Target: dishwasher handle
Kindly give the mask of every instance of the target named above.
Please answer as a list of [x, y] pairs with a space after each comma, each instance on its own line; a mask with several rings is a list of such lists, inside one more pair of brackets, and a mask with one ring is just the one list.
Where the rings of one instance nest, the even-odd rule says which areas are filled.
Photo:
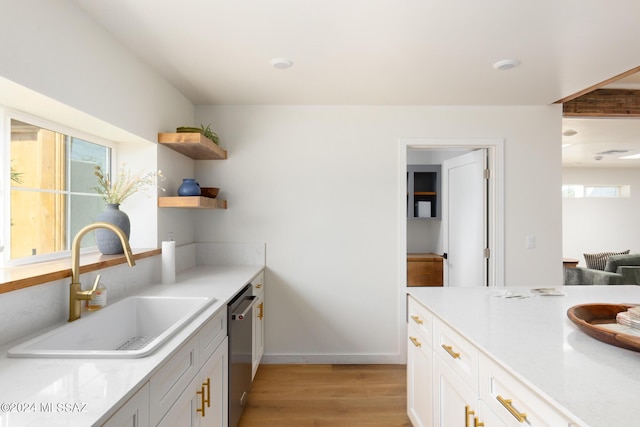
[[239, 303], [232, 313], [231, 318], [233, 320], [244, 320], [249, 312], [253, 307], [256, 297], [257, 296], [248, 296], [243, 299], [243, 301]]

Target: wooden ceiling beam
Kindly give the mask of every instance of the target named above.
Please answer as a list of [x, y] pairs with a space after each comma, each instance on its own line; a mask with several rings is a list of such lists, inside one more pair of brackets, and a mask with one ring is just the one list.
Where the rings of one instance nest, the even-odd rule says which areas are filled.
[[603, 88], [603, 87], [637, 73], [640, 72], [640, 66], [638, 66], [606, 80], [597, 84], [593, 85], [573, 94], [563, 98], [554, 102], [554, 104], [562, 104], [598, 89]]
[[563, 104], [563, 117], [608, 117], [612, 118], [629, 117], [640, 117], [640, 90], [620, 89], [598, 89], [594, 91], [580, 96], [564, 103]]

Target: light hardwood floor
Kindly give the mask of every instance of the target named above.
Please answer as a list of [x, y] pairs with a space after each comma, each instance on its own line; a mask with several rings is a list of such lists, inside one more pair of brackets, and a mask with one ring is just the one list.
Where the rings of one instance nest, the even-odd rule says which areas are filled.
[[261, 365], [255, 377], [250, 397], [238, 427], [329, 427], [393, 427], [412, 426], [406, 414], [406, 365], [305, 365]]

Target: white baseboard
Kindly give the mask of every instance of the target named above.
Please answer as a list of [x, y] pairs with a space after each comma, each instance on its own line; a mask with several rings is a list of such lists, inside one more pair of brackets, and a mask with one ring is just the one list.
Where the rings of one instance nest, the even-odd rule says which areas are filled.
[[406, 359], [398, 354], [375, 354], [367, 355], [363, 354], [353, 355], [311, 355], [307, 354], [303, 355], [283, 355], [266, 354], [261, 358], [261, 363], [266, 364], [406, 364]]

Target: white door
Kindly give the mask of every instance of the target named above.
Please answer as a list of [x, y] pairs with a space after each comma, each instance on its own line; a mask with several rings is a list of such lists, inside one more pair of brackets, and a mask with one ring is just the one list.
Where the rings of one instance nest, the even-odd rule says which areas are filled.
[[479, 149], [445, 161], [442, 165], [442, 180], [443, 203], [442, 207], [444, 251], [446, 255], [444, 262], [444, 286], [459, 287], [487, 286], [487, 261], [485, 257], [485, 249], [487, 245], [487, 185], [484, 176], [487, 159], [486, 149]]

